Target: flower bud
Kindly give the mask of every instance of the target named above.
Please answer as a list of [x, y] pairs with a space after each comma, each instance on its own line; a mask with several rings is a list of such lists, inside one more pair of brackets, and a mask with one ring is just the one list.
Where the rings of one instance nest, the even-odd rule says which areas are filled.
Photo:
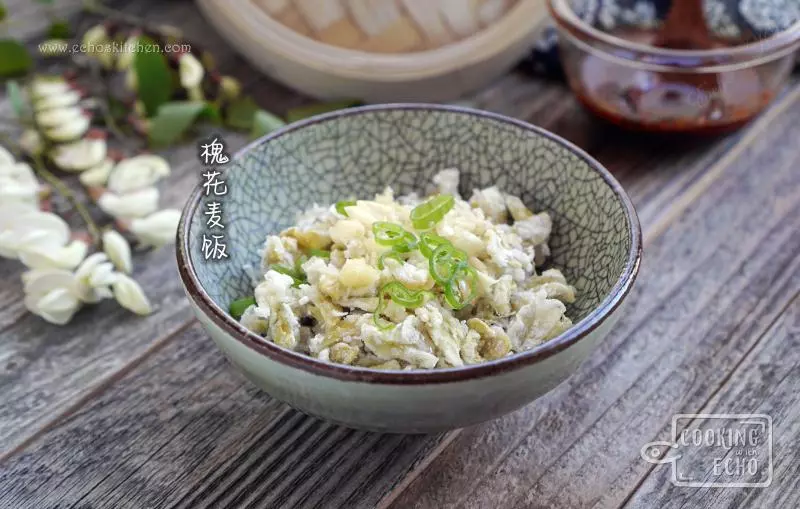
[[127, 275], [119, 274], [112, 286], [114, 297], [121, 306], [139, 315], [146, 315], [152, 313], [152, 308], [150, 303], [139, 284]]
[[105, 253], [119, 271], [128, 274], [132, 273], [132, 259], [130, 246], [125, 238], [115, 230], [108, 230], [102, 235], [103, 249]]
[[77, 172], [81, 172], [99, 164], [105, 159], [107, 148], [106, 140], [103, 138], [91, 138], [87, 137], [77, 141], [55, 147], [51, 153], [51, 157], [56, 166], [65, 171]]
[[70, 233], [67, 223], [57, 215], [32, 209], [25, 210], [16, 205], [3, 202], [0, 211], [0, 256], [13, 259], [18, 258], [20, 249], [36, 246], [49, 249], [56, 249], [65, 245], [69, 239]]
[[127, 38], [124, 44], [122, 52], [118, 56], [116, 64], [116, 71], [127, 71], [131, 68], [134, 58], [134, 50], [138, 42], [139, 34], [137, 33]]
[[202, 64], [195, 56], [190, 53], [183, 53], [179, 58], [179, 76], [182, 87], [186, 89], [193, 89], [199, 87], [202, 81], [205, 72]]
[[68, 106], [64, 107], [52, 108], [37, 112], [35, 116], [36, 123], [43, 128], [50, 128], [65, 124], [74, 119], [83, 116], [84, 112], [79, 106]]
[[28, 154], [34, 156], [41, 154], [43, 150], [44, 146], [42, 139], [38, 132], [33, 129], [27, 129], [20, 135], [19, 146]]
[[91, 117], [88, 113], [77, 117], [60, 125], [45, 130], [44, 133], [49, 140], [57, 142], [66, 142], [75, 140], [85, 134], [89, 128], [91, 123]]
[[223, 100], [231, 101], [239, 97], [241, 93], [241, 85], [239, 81], [230, 76], [223, 76], [220, 81], [220, 95]]
[[142, 244], [157, 247], [173, 242], [175, 238], [181, 214], [180, 210], [174, 209], [165, 209], [140, 219], [133, 219], [130, 224], [130, 230]]
[[32, 100], [36, 101], [45, 97], [61, 95], [68, 92], [72, 91], [72, 85], [61, 76], [51, 76], [49, 77], [39, 77], [34, 79], [29, 88], [29, 93]]
[[86, 258], [77, 269], [74, 276], [75, 280], [74, 284], [76, 293], [80, 300], [84, 302], [91, 303], [97, 302], [102, 299], [112, 297], [112, 293], [108, 285], [92, 285], [92, 282], [96, 283], [110, 281], [107, 277], [108, 267], [113, 270], [113, 266], [109, 263], [107, 256], [103, 253], [94, 253]]
[[82, 39], [82, 43], [86, 50], [86, 54], [97, 59], [106, 69], [112, 69], [114, 62], [114, 54], [111, 45], [111, 40], [105, 26], [101, 25], [96, 25], [86, 31]]
[[79, 181], [86, 187], [100, 187], [105, 185], [114, 166], [114, 162], [111, 158], [106, 158], [99, 164], [82, 172], [79, 177]]
[[144, 154], [120, 161], [114, 168], [109, 177], [107, 186], [110, 191], [117, 193], [126, 193], [151, 186], [163, 177], [169, 175], [170, 169], [168, 162], [163, 158], [159, 156], [150, 154]]
[[110, 192], [105, 192], [98, 200], [98, 206], [106, 213], [116, 218], [137, 218], [147, 216], [157, 210], [159, 193], [157, 189], [153, 187], [148, 187], [129, 193], [120, 195]]
[[81, 93], [71, 89], [60, 94], [46, 96], [38, 100], [34, 101], [33, 105], [35, 112], [43, 111], [48, 109], [75, 106], [81, 101]]

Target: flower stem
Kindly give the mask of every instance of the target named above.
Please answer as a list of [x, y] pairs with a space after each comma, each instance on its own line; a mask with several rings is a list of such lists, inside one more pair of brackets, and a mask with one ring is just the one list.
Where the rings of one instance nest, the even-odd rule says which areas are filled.
[[63, 183], [64, 182], [47, 169], [41, 155], [36, 154], [30, 156], [34, 164], [34, 171], [54, 189], [68, 200], [78, 213], [86, 225], [94, 247], [99, 248], [101, 236], [99, 228], [91, 216], [88, 210], [71, 189]]

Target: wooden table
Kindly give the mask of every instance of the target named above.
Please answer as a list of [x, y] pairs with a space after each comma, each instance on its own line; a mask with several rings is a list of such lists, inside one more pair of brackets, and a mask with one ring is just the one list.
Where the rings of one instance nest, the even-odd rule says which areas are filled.
[[[574, 376], [545, 397], [509, 416], [474, 427], [433, 436], [380, 435], [341, 428], [297, 413], [255, 389], [230, 367], [190, 314], [176, 271], [173, 249], [166, 248], [136, 258], [136, 276], [156, 306], [153, 315], [138, 319], [109, 302], [84, 310], [66, 327], [51, 326], [24, 311], [18, 262], [0, 261], [0, 508], [107, 508], [334, 507], [451, 508], [534, 507], [538, 508], [699, 507], [795, 508], [800, 506], [800, 156], [800, 86], [796, 81], [759, 120], [735, 135], [688, 144], [636, 136], [607, 127], [585, 114], [562, 84], [544, 82], [512, 73], [472, 99], [474, 106], [519, 117], [556, 132], [589, 151], [618, 177], [636, 204], [645, 234], [645, 255], [641, 274], [622, 322]], [[766, 489], [677, 488], [671, 484], [669, 466], [653, 466], [640, 458], [640, 448], [652, 440], [669, 440], [674, 413], [769, 413], [774, 421], [774, 482]], [[236, 56], [189, 2], [119, 1], [131, 13], [182, 27], [188, 35], [215, 49], [224, 71], [238, 76], [265, 107], [279, 112], [306, 100], [267, 80]], [[196, 149], [187, 145], [168, 154], [174, 168], [162, 200], [179, 207], [196, 181]], [[14, 0], [11, 17], [30, 23], [14, 30], [31, 36], [45, 24], [34, 3]], [[246, 140], [232, 135], [228, 140], [239, 147]], [[74, 0], [57, 3], [76, 12]], [[0, 114], [7, 115], [10, 106], [3, 101]]]

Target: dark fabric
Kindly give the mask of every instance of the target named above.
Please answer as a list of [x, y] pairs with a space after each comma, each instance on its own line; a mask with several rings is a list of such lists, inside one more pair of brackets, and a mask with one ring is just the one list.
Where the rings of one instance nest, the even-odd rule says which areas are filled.
[[[764, 38], [787, 28], [800, 19], [800, 0], [705, 0], [704, 4], [707, 22], [712, 33], [727, 38]], [[670, 7], [671, 0], [572, 0], [573, 9], [583, 20], [602, 30], [607, 31], [623, 28], [653, 28], [663, 21]], [[522, 69], [535, 74], [559, 78], [563, 76], [557, 52], [557, 40], [555, 29], [548, 25], [530, 55], [521, 64]]]

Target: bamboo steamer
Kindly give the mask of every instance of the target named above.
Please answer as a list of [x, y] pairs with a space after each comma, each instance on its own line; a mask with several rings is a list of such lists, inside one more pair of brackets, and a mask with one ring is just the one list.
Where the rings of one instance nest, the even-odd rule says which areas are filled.
[[545, 0], [197, 0], [207, 19], [254, 65], [284, 84], [321, 99], [353, 98], [371, 102], [452, 100], [482, 87], [508, 70], [531, 48], [546, 11]]

